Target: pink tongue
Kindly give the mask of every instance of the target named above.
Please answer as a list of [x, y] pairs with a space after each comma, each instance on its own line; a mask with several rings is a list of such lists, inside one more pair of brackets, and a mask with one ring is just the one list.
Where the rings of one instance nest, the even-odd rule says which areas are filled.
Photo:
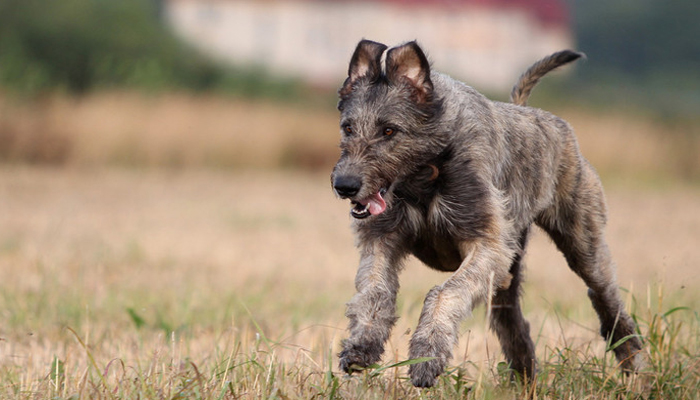
[[379, 192], [378, 192], [361, 201], [362, 204], [365, 205], [369, 204], [369, 210], [370, 214], [375, 215], [380, 214], [385, 211], [386, 207], [386, 203]]

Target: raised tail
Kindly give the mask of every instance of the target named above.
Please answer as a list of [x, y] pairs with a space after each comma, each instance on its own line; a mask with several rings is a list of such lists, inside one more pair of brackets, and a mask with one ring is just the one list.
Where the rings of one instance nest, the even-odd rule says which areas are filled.
[[532, 90], [543, 76], [554, 69], [583, 57], [585, 58], [585, 54], [569, 50], [564, 50], [546, 57], [535, 63], [519, 77], [518, 81], [514, 86], [511, 92], [510, 98], [511, 102], [517, 105], [525, 106], [528, 98]]

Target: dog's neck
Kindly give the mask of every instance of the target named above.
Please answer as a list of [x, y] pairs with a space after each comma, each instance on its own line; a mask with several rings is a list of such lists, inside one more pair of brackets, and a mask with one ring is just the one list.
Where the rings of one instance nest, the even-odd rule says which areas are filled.
[[432, 181], [436, 180], [442, 172], [444, 165], [448, 160], [452, 158], [453, 152], [453, 147], [450, 145], [448, 145], [436, 156], [432, 159], [426, 163], [426, 166], [432, 169], [432, 173], [429, 180]]

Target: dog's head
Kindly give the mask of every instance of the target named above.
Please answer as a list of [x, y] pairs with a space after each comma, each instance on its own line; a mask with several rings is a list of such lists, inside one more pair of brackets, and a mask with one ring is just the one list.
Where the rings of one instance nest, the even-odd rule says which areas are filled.
[[388, 46], [363, 39], [358, 45], [351, 59], [347, 78], [339, 91], [340, 99], [338, 106], [340, 112], [341, 156], [331, 175], [332, 186], [339, 197], [350, 199], [353, 205], [351, 216], [360, 219], [383, 213], [391, 204], [391, 193], [396, 183], [409, 177], [438, 154], [445, 145], [434, 130], [441, 110], [441, 102], [435, 94], [428, 59], [415, 41], [386, 50]]

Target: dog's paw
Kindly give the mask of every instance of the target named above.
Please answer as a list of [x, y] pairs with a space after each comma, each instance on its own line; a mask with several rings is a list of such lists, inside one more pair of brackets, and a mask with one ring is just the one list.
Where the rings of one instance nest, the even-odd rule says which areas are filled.
[[349, 374], [363, 369], [379, 361], [383, 352], [383, 346], [377, 343], [369, 344], [352, 344], [346, 341], [343, 344], [344, 349], [339, 354], [339, 365], [340, 369]]
[[445, 362], [438, 358], [420, 363], [409, 366], [409, 373], [412, 383], [415, 387], [426, 388], [434, 386], [436, 382], [436, 378], [444, 371], [445, 366]]
[[[642, 343], [638, 336], [633, 335], [634, 331], [634, 324], [630, 317], [621, 318], [620, 326], [612, 339], [617, 345], [613, 350], [623, 372], [627, 375], [634, 374], [644, 367], [645, 363]], [[624, 340], [617, 338], [622, 336]]]
[[625, 375], [633, 375], [643, 368], [646, 364], [642, 350], [642, 345], [640, 340], [636, 337], [631, 337], [628, 341], [616, 349], [616, 356]]

